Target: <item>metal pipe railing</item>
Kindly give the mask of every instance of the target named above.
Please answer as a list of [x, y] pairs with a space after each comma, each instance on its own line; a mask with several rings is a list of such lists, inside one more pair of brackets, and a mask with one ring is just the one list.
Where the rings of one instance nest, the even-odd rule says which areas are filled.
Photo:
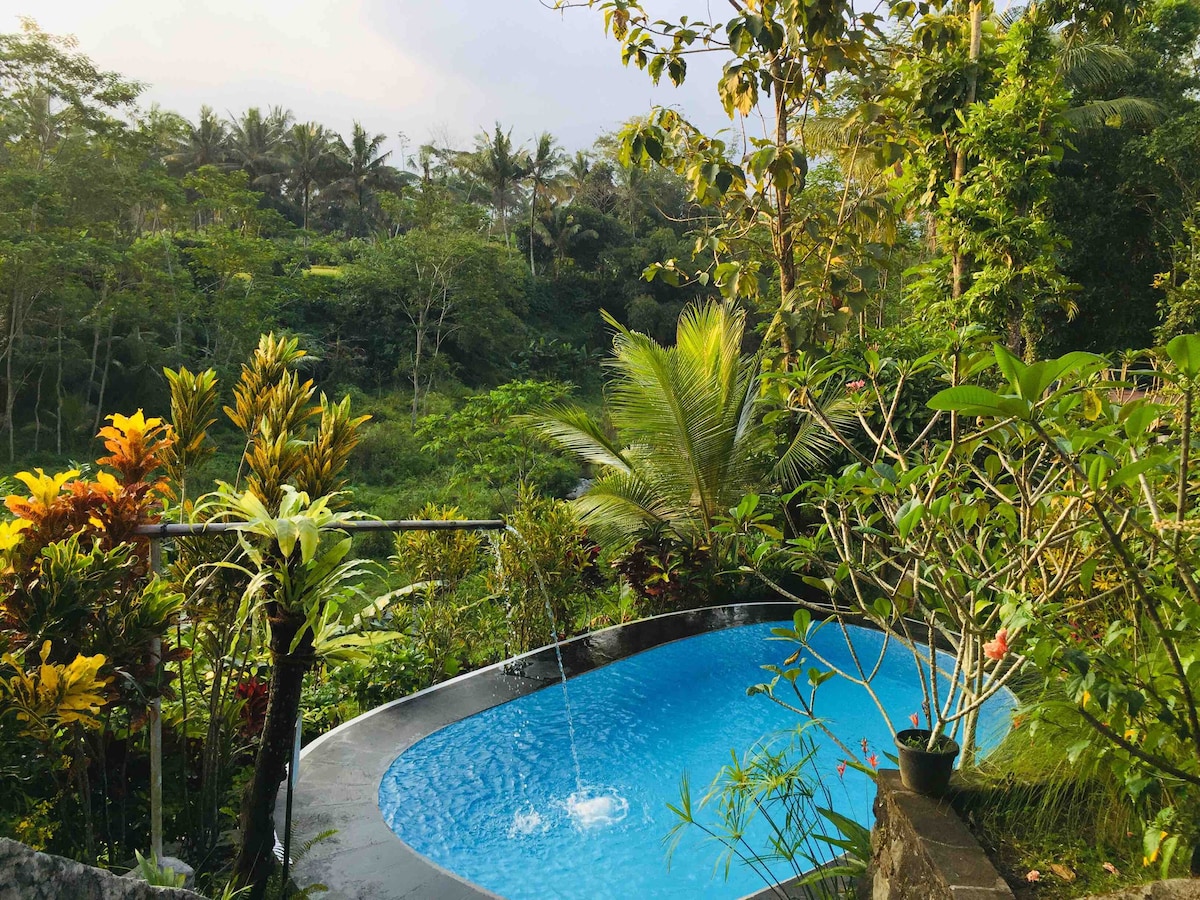
[[[395, 532], [419, 530], [433, 531], [470, 530], [503, 530], [508, 524], [502, 519], [485, 519], [481, 520], [356, 520], [340, 523], [336, 529], [351, 532]], [[153, 538], [163, 538], [225, 533], [239, 530], [245, 526], [245, 522], [229, 521], [225, 522], [182, 523], [162, 523], [137, 526], [134, 533]]]

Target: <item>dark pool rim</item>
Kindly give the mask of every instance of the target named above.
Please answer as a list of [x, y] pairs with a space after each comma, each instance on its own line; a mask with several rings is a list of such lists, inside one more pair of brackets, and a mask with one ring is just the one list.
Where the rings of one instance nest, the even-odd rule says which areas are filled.
[[[413, 744], [455, 722], [556, 683], [560, 679], [555, 647], [550, 645], [462, 675], [372, 709], [318, 737], [303, 749], [293, 807], [293, 845], [301, 845], [325, 830], [336, 829], [335, 835], [315, 844], [293, 869], [298, 885], [324, 884], [330, 898], [401, 898], [417, 900], [504, 900], [497, 895], [468, 881], [417, 852], [393, 832], [383, 820], [378, 799], [379, 784], [395, 759]], [[713, 606], [664, 614], [614, 626], [565, 640], [559, 646], [568, 679], [658, 646], [726, 628], [791, 619], [798, 608], [794, 602], [772, 601]], [[776, 896], [767, 888], [752, 897]]]

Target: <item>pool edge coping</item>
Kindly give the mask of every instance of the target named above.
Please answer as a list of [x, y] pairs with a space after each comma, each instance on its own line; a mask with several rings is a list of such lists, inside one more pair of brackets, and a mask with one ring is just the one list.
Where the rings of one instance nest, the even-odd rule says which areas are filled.
[[[783, 600], [713, 605], [664, 613], [610, 626], [563, 640], [556, 645], [552, 643], [477, 669], [473, 669], [405, 696], [385, 703], [340, 724], [320, 735], [301, 749], [299, 758], [303, 761], [307, 754], [344, 730], [371, 717], [488, 672], [499, 671], [513, 663], [547, 654], [585, 640], [647, 622], [723, 610], [763, 607], [789, 607], [795, 610], [796, 604]], [[679, 636], [644, 648], [646, 650], [694, 635]], [[592, 667], [599, 668], [624, 657], [618, 657]], [[569, 680], [583, 671], [567, 675]], [[719, 628], [734, 627], [733, 625], [723, 625]], [[766, 617], [758, 621], [771, 621]], [[638, 649], [635, 653], [645, 652]]]

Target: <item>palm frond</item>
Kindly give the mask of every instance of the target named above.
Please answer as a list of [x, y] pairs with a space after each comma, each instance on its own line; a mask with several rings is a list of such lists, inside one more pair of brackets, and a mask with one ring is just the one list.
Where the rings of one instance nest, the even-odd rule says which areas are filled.
[[589, 490], [572, 504], [581, 522], [601, 542], [614, 547], [629, 543], [648, 527], [658, 524], [687, 529], [691, 518], [684, 510], [664, 501], [661, 493], [634, 472], [611, 472], [597, 478]]
[[1064, 114], [1066, 121], [1074, 130], [1082, 132], [1108, 127], [1151, 128], [1163, 121], [1165, 114], [1161, 106], [1155, 101], [1134, 97], [1125, 97], [1109, 100], [1100, 100], [1069, 108]]
[[1058, 70], [1066, 85], [1074, 89], [1095, 89], [1110, 85], [1133, 71], [1134, 62], [1127, 52], [1117, 45], [1091, 41], [1061, 43], [1058, 53]]
[[629, 465], [621, 448], [585, 410], [577, 407], [553, 407], [540, 414], [520, 417], [516, 420], [528, 424], [540, 434], [565, 450], [592, 464], [628, 471]]
[[851, 401], [839, 392], [821, 400], [821, 418], [810, 414], [801, 419], [789, 444], [772, 471], [772, 476], [788, 487], [793, 487], [824, 466], [839, 445], [837, 437], [829, 431], [831, 426], [845, 438], [857, 425]]

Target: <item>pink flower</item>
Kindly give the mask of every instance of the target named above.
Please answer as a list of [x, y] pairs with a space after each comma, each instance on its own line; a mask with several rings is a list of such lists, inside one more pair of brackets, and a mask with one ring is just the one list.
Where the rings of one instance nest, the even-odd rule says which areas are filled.
[[1110, 862], [1103, 862], [1102, 868], [1107, 872], [1113, 875], [1120, 875], [1119, 871], [1115, 865]]
[[1008, 639], [1008, 632], [1007, 628], [1001, 628], [996, 634], [995, 639], [984, 644], [984, 654], [988, 659], [997, 660], [1002, 660], [1009, 650]]
[[846, 763], [843, 759], [837, 766], [837, 771], [839, 778], [843, 777], [846, 769]]
[[852, 392], [856, 392], [862, 389], [865, 385], [865, 380], [862, 379], [846, 382], [846, 388]]
[[873, 753], [867, 757], [867, 761], [872, 768], [877, 768], [878, 761], [877, 754]]
[[1026, 875], [1026, 880], [1030, 882], [1036, 882], [1040, 881], [1040, 874], [1039, 870], [1034, 869], [1029, 871]]
[[919, 727], [919, 715], [915, 712], [909, 716], [910, 720], [914, 729]]

